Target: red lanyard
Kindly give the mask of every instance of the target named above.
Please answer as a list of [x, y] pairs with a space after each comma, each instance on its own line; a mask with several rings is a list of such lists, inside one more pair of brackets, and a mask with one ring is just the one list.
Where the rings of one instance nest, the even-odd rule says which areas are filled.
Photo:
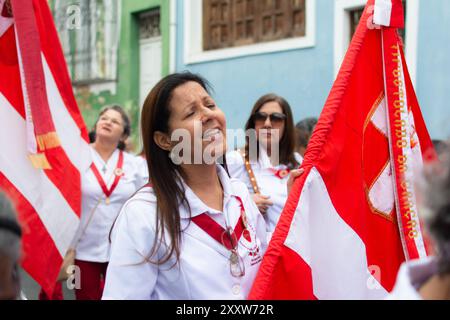
[[115, 179], [113, 183], [109, 189], [107, 187], [100, 173], [94, 163], [95, 162], [92, 162], [91, 167], [91, 169], [104, 193], [106, 197], [106, 198], [105, 202], [108, 206], [110, 202], [110, 197], [113, 192], [117, 186], [123, 174], [122, 167], [123, 169], [123, 151], [120, 151], [117, 165], [115, 171], [114, 170]]
[[192, 221], [204, 231], [211, 237], [224, 246], [229, 250], [234, 250], [237, 246], [237, 241], [241, 238], [242, 234], [247, 241], [251, 242], [250, 232], [247, 229], [247, 220], [242, 200], [238, 197], [235, 197], [240, 203], [241, 214], [237, 223], [233, 231], [234, 237], [227, 232], [231, 231], [225, 229], [215, 221], [211, 217], [205, 213], [192, 218]]

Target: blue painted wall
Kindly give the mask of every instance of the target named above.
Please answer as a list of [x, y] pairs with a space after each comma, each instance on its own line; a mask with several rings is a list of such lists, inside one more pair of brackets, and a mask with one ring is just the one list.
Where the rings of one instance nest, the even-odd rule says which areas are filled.
[[[294, 112], [294, 120], [297, 121], [305, 117], [319, 115], [328, 95], [334, 80], [334, 6], [331, 0], [316, 0], [316, 45], [312, 48], [243, 57], [189, 65], [184, 65], [184, 47], [183, 0], [177, 0], [177, 71], [189, 70], [201, 74], [211, 82], [215, 90], [214, 96], [218, 104], [226, 113], [229, 128], [242, 128], [255, 101], [263, 94], [274, 92], [286, 98], [290, 103]], [[432, 138], [445, 138], [450, 137], [450, 48], [450, 0], [422, 0], [420, 8], [419, 37], [418, 41], [417, 92], [424, 116]]]
[[243, 128], [251, 109], [258, 98], [267, 93], [274, 92], [286, 98], [293, 109], [294, 117], [296, 121], [308, 116], [319, 116], [333, 82], [333, 6], [329, 6], [331, 0], [318, 0], [316, 9], [320, 14], [320, 19], [328, 22], [317, 25], [316, 36], [316, 46], [311, 48], [257, 55], [185, 66], [183, 62], [183, 1], [178, 1], [177, 60], [177, 71], [189, 70], [201, 74], [211, 82], [214, 88], [214, 96], [218, 104], [226, 114], [229, 128]]
[[420, 4], [417, 73], [416, 90], [423, 114], [431, 136], [435, 138], [445, 139], [450, 137], [450, 0], [422, 0]]

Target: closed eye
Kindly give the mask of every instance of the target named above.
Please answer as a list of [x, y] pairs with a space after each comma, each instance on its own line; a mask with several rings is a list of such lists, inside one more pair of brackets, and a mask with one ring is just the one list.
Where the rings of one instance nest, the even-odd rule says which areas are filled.
[[186, 119], [194, 115], [195, 113], [196, 112], [192, 110], [186, 114], [185, 119]]

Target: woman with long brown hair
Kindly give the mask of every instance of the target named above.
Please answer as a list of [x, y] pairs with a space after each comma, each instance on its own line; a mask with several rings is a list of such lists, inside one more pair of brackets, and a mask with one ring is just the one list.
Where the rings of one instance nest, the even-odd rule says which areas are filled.
[[285, 99], [275, 94], [268, 94], [263, 96], [255, 103], [245, 127], [247, 138], [247, 142], [244, 149], [231, 152], [227, 154], [227, 160], [230, 173], [232, 177], [242, 180], [247, 186], [260, 211], [264, 215], [267, 225], [267, 229], [270, 233], [274, 230], [287, 199], [287, 186], [290, 172], [301, 164], [301, 156], [295, 152], [295, 130], [291, 107]]
[[215, 164], [226, 152], [226, 123], [224, 115], [209, 94], [206, 80], [189, 72], [167, 76], [152, 89], [144, 104], [141, 123], [144, 148], [150, 175], [150, 184], [142, 189], [125, 204], [111, 233], [112, 249], [103, 299], [245, 299], [250, 289], [266, 247], [266, 233], [264, 221], [243, 183], [229, 177], [225, 166]]

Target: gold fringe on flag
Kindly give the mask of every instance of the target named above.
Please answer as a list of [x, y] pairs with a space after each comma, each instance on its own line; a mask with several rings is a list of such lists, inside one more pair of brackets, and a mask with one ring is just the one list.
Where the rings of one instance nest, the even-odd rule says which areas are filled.
[[40, 150], [43, 150], [55, 148], [61, 145], [61, 143], [58, 136], [56, 132], [52, 132], [45, 134], [36, 136], [36, 139]]
[[39, 153], [37, 154], [29, 155], [29, 158], [34, 168], [38, 169], [42, 169], [47, 170], [52, 169], [45, 154], [43, 153]]

